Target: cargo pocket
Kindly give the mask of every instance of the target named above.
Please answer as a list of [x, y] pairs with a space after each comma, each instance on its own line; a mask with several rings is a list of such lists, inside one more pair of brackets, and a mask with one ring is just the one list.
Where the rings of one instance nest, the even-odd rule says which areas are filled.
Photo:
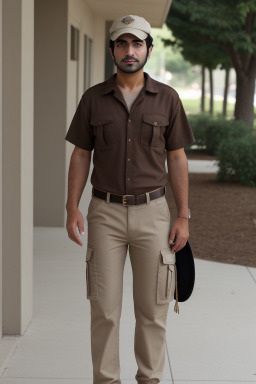
[[93, 116], [90, 121], [90, 125], [94, 126], [93, 127], [93, 131], [95, 138], [95, 146], [105, 146], [109, 144], [111, 144], [111, 138], [109, 141], [108, 135], [109, 137], [108, 132], [107, 132], [111, 125], [112, 117], [112, 115], [96, 115], [98, 116]]
[[92, 300], [98, 300], [98, 294], [97, 273], [97, 269], [95, 257], [93, 249], [88, 247], [87, 249], [86, 256], [86, 275], [87, 295], [87, 299]]
[[152, 146], [159, 146], [164, 139], [162, 138], [165, 129], [163, 127], [167, 126], [169, 123], [168, 119], [166, 116], [159, 114], [144, 114], [143, 116], [143, 120], [141, 128], [141, 143], [145, 145]]
[[175, 265], [175, 253], [172, 254], [170, 248], [160, 250], [160, 256], [158, 269], [157, 292], [157, 304], [163, 304], [168, 303], [174, 299], [175, 285], [176, 280]]

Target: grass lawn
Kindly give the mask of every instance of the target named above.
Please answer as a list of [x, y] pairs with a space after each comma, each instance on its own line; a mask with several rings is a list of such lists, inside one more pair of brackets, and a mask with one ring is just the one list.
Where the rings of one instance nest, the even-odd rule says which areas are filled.
[[[199, 98], [197, 99], [181, 99], [185, 110], [187, 114], [193, 113], [194, 114], [200, 113], [200, 107], [201, 99]], [[222, 113], [223, 102], [220, 100], [214, 100], [214, 102], [213, 111], [215, 116], [223, 114]], [[227, 117], [231, 117], [230, 118], [234, 116], [234, 112], [235, 104], [233, 103], [228, 103], [227, 106]], [[206, 112], [209, 111], [209, 98], [205, 98], [205, 108]], [[254, 119], [254, 125], [253, 129], [256, 130], [256, 119]], [[256, 108], [255, 106], [254, 110], [255, 118], [256, 116]]]
[[[197, 99], [182, 99], [182, 102], [186, 113], [200, 113], [200, 107], [201, 99], [199, 98]], [[222, 114], [223, 102], [220, 100], [214, 100], [214, 107], [213, 105], [214, 113], [215, 115]], [[234, 113], [234, 109], [235, 105], [234, 103], [228, 103], [227, 106], [227, 115], [228, 117], [232, 117]], [[206, 112], [209, 111], [209, 100], [207, 97], [205, 100], [205, 108]]]

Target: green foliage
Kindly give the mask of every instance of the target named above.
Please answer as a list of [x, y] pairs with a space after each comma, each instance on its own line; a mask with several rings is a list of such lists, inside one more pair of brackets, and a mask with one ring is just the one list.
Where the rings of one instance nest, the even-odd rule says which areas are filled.
[[[252, 28], [248, 29], [248, 19], [253, 12], [255, 12], [255, 1], [233, 0], [204, 0], [203, 2], [200, 0], [174, 0], [172, 5], [174, 10], [177, 9], [177, 12], [184, 17], [191, 23], [192, 33], [199, 36], [203, 40], [213, 43], [224, 44], [231, 44], [234, 48], [236, 52], [255, 52], [255, 33], [251, 33], [255, 30], [255, 19], [250, 24]], [[170, 12], [170, 18], [172, 13]]]
[[240, 184], [255, 187], [256, 185], [256, 136], [248, 135], [241, 138], [234, 139], [230, 138], [228, 140], [222, 141], [220, 145], [217, 153], [219, 161], [219, 166], [218, 179], [221, 181], [230, 181], [234, 180], [239, 182]]
[[[219, 63], [222, 68], [229, 68], [232, 66], [229, 58], [223, 47], [216, 42], [209, 40], [209, 34], [211, 35], [212, 31], [207, 22], [203, 14], [199, 22], [196, 15], [193, 14], [192, 10], [197, 14], [199, 7], [202, 12], [206, 10], [208, 12], [208, 1], [202, 2], [198, 0], [173, 0], [172, 6], [166, 22], [167, 26], [172, 30], [175, 39], [164, 39], [164, 44], [179, 47], [185, 59], [190, 61], [191, 63], [203, 65], [210, 69], [215, 69]], [[208, 30], [208, 35], [203, 34], [199, 26], [201, 21], [204, 29]]]
[[218, 148], [221, 142], [230, 139], [234, 139], [243, 137], [247, 135], [251, 132], [250, 128], [243, 121], [237, 120], [226, 120], [222, 118], [217, 119], [209, 121], [206, 128], [205, 139], [206, 148], [208, 153], [213, 155], [217, 155]]
[[213, 120], [212, 119], [208, 114], [199, 114], [195, 115], [188, 115], [188, 120], [189, 122], [195, 138], [195, 143], [194, 141], [193, 145], [196, 145], [200, 147], [204, 147], [206, 144], [206, 133], [209, 122]]
[[[167, 18], [166, 24], [172, 31], [174, 37], [170, 43], [180, 48], [184, 58], [194, 63], [198, 60], [198, 63], [212, 69], [216, 67], [216, 60], [225, 68], [234, 67], [239, 81], [236, 95], [238, 108], [235, 108], [235, 116], [238, 120], [242, 118], [247, 123], [252, 125], [253, 119], [253, 92], [246, 92], [248, 83], [255, 85], [256, 67], [256, 0], [250, 0], [173, 0], [171, 8]], [[248, 98], [245, 100], [244, 94], [248, 93]]]
[[219, 145], [224, 141], [231, 139], [241, 138], [251, 133], [250, 128], [243, 121], [235, 120], [226, 120], [221, 117], [212, 117], [207, 114], [198, 114], [196, 115], [188, 115], [188, 120], [192, 129], [195, 139], [195, 143], [192, 145], [197, 145], [201, 147], [206, 147], [206, 152], [212, 155], [217, 155]]
[[172, 76], [171, 83], [177, 86], [185, 87], [195, 81], [200, 82], [200, 73], [193, 70], [193, 66], [190, 62], [185, 60], [181, 53], [176, 49], [172, 47], [168, 46], [169, 47], [164, 46], [162, 39], [172, 39], [172, 34], [165, 24], [162, 29], [156, 28], [152, 28], [151, 33], [153, 40], [154, 47], [151, 55], [150, 60], [147, 61], [145, 69], [152, 76], [160, 81], [162, 81], [161, 77], [163, 68], [167, 71], [171, 72]]

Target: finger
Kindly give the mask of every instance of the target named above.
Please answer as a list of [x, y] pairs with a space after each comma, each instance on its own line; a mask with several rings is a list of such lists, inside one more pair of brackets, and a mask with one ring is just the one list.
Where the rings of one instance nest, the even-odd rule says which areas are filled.
[[172, 250], [173, 252], [177, 252], [177, 251], [179, 248], [181, 244], [182, 240], [182, 238], [178, 237], [177, 238], [173, 247], [172, 246]]
[[186, 240], [185, 239], [181, 239], [180, 244], [178, 245], [176, 250], [174, 251], [176, 252], [180, 251], [186, 244]]
[[84, 225], [83, 220], [79, 220], [81, 221], [78, 221], [78, 225], [79, 233], [82, 235], [84, 235]]
[[70, 228], [68, 232], [68, 236], [69, 234], [70, 239], [79, 245], [82, 246], [83, 243], [82, 242], [78, 236], [77, 233], [76, 227], [74, 226], [70, 227]]
[[170, 234], [169, 241], [170, 244], [172, 245], [173, 244], [175, 240], [176, 232], [175, 230], [172, 230]]

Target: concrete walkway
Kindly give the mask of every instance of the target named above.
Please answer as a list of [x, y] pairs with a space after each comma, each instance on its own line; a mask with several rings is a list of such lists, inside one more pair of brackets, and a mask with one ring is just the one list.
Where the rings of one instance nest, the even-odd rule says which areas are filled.
[[188, 165], [189, 173], [217, 173], [219, 168], [218, 169], [217, 161], [213, 160], [188, 160]]
[[[0, 384], [92, 384], [92, 369], [90, 349], [90, 304], [86, 297], [86, 265], [85, 261], [86, 235], [83, 240], [84, 244], [82, 248], [69, 240], [65, 228], [55, 228], [35, 227], [34, 232], [34, 317], [23, 337], [4, 337], [0, 350]], [[256, 383], [256, 268], [251, 268], [195, 259], [196, 273], [195, 287], [192, 295], [188, 301], [180, 304], [180, 315], [173, 312], [174, 300], [170, 305], [167, 322], [166, 355], [164, 374], [161, 383], [170, 384], [205, 384]], [[133, 351], [134, 330], [135, 322], [132, 294], [132, 273], [128, 253], [124, 273], [124, 290], [120, 334], [120, 349], [121, 379], [124, 384], [136, 384], [135, 377], [137, 367]], [[193, 168], [195, 160], [189, 160], [190, 172], [210, 173], [206, 171], [214, 168], [214, 164], [206, 161]], [[85, 216], [91, 188], [88, 183], [81, 202], [82, 210]]]

